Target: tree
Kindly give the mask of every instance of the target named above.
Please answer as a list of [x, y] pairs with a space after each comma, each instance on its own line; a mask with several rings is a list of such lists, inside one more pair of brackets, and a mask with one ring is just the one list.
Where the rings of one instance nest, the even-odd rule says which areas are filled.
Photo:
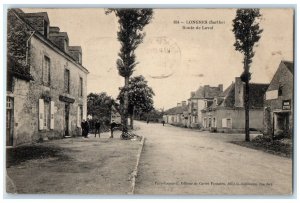
[[251, 79], [250, 66], [255, 53], [253, 50], [254, 45], [258, 42], [261, 36], [260, 35], [264, 30], [260, 29], [258, 20], [260, 19], [261, 15], [259, 9], [237, 9], [235, 18], [233, 21], [233, 31], [236, 40], [234, 44], [235, 50], [240, 52], [244, 55], [243, 62], [243, 68], [244, 70], [240, 77], [245, 84], [244, 104], [245, 110], [245, 140], [250, 142], [249, 125], [249, 82]]
[[128, 96], [128, 89], [129, 79], [133, 72], [136, 65], [137, 65], [135, 51], [139, 44], [143, 43], [143, 38], [145, 37], [145, 33], [142, 32], [145, 26], [150, 23], [153, 15], [153, 9], [108, 9], [105, 14], [114, 13], [118, 19], [119, 26], [119, 30], [117, 34], [118, 39], [121, 44], [121, 48], [119, 53], [119, 57], [116, 62], [119, 73], [124, 78], [125, 82], [124, 87], [124, 101], [122, 109], [122, 117], [123, 131], [124, 135], [127, 131], [128, 121], [128, 107], [129, 103]]
[[[128, 106], [128, 112], [130, 119], [130, 127], [133, 128], [133, 118], [135, 114], [147, 113], [154, 109], [153, 104], [153, 96], [155, 95], [151, 87], [148, 86], [147, 82], [144, 77], [141, 75], [131, 78], [130, 78], [128, 86], [128, 97], [129, 101]], [[123, 88], [122, 87], [119, 95], [118, 98], [120, 101], [121, 106], [124, 102], [125, 89]]]
[[106, 124], [110, 122], [111, 110], [112, 106], [117, 106], [117, 105], [114, 99], [109, 96], [104, 92], [100, 92], [102, 93], [90, 93], [87, 97], [87, 114], [93, 116], [93, 118], [99, 119], [104, 123]]

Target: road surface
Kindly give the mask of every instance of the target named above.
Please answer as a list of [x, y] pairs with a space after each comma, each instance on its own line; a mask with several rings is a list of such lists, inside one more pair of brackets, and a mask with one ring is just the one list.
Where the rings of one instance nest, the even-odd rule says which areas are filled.
[[139, 169], [134, 194], [195, 194], [202, 195], [225, 194], [232, 194], [273, 195], [292, 194], [292, 160], [290, 159], [266, 153], [262, 151], [251, 149], [233, 144], [228, 141], [237, 140], [244, 140], [243, 135], [234, 135], [217, 133], [201, 132], [189, 129], [175, 127], [168, 125], [162, 126], [162, 124], [135, 122], [140, 128], [137, 133], [145, 136], [146, 140], [140, 161]]

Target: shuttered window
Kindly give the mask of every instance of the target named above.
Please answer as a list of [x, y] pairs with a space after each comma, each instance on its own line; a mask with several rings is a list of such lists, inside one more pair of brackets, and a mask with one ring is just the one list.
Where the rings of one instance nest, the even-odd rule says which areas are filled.
[[54, 110], [55, 106], [53, 101], [49, 102], [44, 101], [43, 99], [39, 99], [39, 130], [55, 129], [54, 128]]
[[39, 130], [43, 130], [44, 128], [44, 101], [43, 99], [39, 99]]
[[54, 117], [55, 105], [54, 101], [51, 101], [50, 104], [50, 129], [54, 129]]

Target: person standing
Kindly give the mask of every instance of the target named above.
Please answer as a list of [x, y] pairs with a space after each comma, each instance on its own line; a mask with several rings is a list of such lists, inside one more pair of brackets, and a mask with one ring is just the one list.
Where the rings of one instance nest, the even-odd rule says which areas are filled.
[[88, 138], [89, 128], [89, 123], [87, 119], [85, 122], [86, 133], [85, 134], [85, 138]]
[[165, 121], [163, 119], [162, 123], [164, 127], [165, 124]]
[[95, 138], [98, 132], [99, 134], [99, 139], [100, 137], [100, 130], [101, 124], [99, 120], [98, 118], [95, 124]]
[[112, 121], [111, 125], [110, 126], [111, 134], [110, 138], [113, 138], [113, 134], [114, 128], [118, 125], [114, 122], [116, 121]]
[[85, 133], [86, 135], [85, 128], [86, 130], [85, 123], [85, 119], [83, 119], [81, 123], [82, 137], [85, 138]]

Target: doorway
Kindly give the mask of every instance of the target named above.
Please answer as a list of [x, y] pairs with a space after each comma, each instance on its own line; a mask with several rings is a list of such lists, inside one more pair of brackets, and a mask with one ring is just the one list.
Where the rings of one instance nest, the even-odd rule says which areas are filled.
[[65, 103], [65, 136], [69, 136], [69, 117], [70, 105], [69, 103]]
[[280, 136], [288, 137], [289, 135], [289, 113], [287, 112], [277, 112], [279, 113], [274, 113], [274, 135], [282, 137]]

